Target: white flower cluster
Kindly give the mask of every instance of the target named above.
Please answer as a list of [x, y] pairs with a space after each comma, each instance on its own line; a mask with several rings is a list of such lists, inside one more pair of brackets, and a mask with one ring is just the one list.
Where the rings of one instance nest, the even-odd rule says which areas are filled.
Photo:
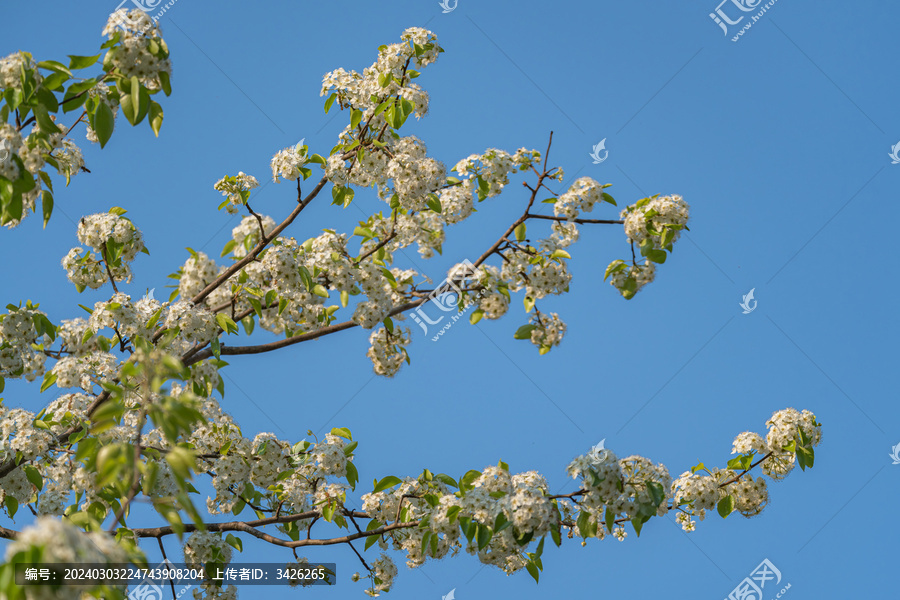
[[[134, 260], [137, 254], [145, 249], [141, 233], [129, 219], [113, 212], [84, 216], [79, 223], [77, 232], [78, 240], [91, 250], [76, 246], [63, 258], [62, 265], [66, 269], [68, 279], [81, 289], [87, 287], [94, 289], [101, 287], [108, 279], [107, 269], [112, 272], [113, 278], [118, 281], [131, 281], [132, 273], [129, 263]], [[113, 252], [118, 252], [118, 258], [109, 254]]]
[[67, 178], [67, 182], [73, 176], [79, 173], [84, 165], [84, 161], [81, 149], [70, 139], [64, 139], [60, 148], [53, 156], [57, 163], [57, 172]]
[[509, 183], [509, 173], [517, 171], [526, 171], [536, 162], [540, 159], [541, 155], [537, 150], [528, 150], [521, 147], [513, 156], [502, 150], [492, 148], [487, 150], [482, 154], [473, 154], [457, 163], [452, 170], [471, 182], [481, 180], [473, 185], [474, 190], [481, 188], [483, 192], [479, 199], [499, 195], [505, 185]]
[[784, 448], [794, 440], [798, 446], [801, 442], [801, 432], [810, 442], [811, 447], [819, 444], [821, 440], [821, 425], [817, 423], [815, 415], [807, 410], [800, 412], [792, 408], [788, 408], [775, 413], [766, 424], [769, 429], [766, 438], [766, 443], [769, 451], [773, 453], [772, 457], [763, 464], [763, 473], [776, 480], [784, 479], [795, 467], [796, 455], [789, 451], [785, 453]]
[[[687, 532], [695, 528], [692, 516], [702, 521], [706, 511], [715, 508], [720, 501], [728, 496], [732, 497], [735, 510], [748, 517], [758, 515], [768, 503], [768, 492], [765, 480], [761, 477], [737, 477], [743, 473], [733, 469], [704, 468], [683, 473], [672, 485], [675, 506], [681, 513], [677, 520]], [[766, 423], [769, 429], [766, 439], [754, 432], [743, 432], [736, 437], [733, 444], [732, 454], [749, 455], [762, 461], [762, 473], [775, 480], [781, 480], [793, 469], [796, 460], [794, 452], [785, 451], [785, 447], [793, 443], [799, 446], [805, 437], [809, 447], [817, 446], [821, 439], [821, 425], [817, 422], [814, 414], [806, 410], [800, 412], [792, 408], [777, 411]]]
[[158, 26], [147, 13], [139, 9], [119, 9], [111, 14], [102, 33], [112, 40], [118, 33], [120, 41], [109, 49], [103, 63], [106, 69], [115, 69], [128, 79], [135, 75], [148, 90], [155, 90], [164, 88], [160, 76], [163, 72], [168, 77], [171, 73], [171, 62], [168, 56], [168, 50]]
[[18, 154], [23, 144], [23, 140], [21, 134], [11, 125], [7, 123], [0, 123], [0, 177], [12, 181], [16, 180], [19, 176], [20, 171], [17, 163], [12, 159], [12, 155]]
[[396, 140], [391, 149], [392, 155], [384, 174], [394, 182], [392, 189], [383, 189], [379, 192], [382, 198], [389, 198], [396, 192], [401, 207], [408, 211], [421, 211], [425, 206], [427, 195], [436, 191], [443, 185], [446, 175], [446, 169], [441, 162], [426, 156], [426, 145], [413, 135]]
[[25, 377], [27, 381], [32, 381], [43, 373], [44, 368], [45, 356], [42, 352], [33, 348], [32, 344], [48, 345], [49, 339], [44, 336], [38, 336], [36, 325], [36, 320], [46, 319], [46, 315], [29, 304], [25, 308], [9, 306], [7, 315], [0, 315], [0, 376], [12, 378]]
[[[32, 179], [39, 174], [46, 163], [48, 155], [61, 148], [60, 156], [65, 164], [60, 164], [61, 169], [77, 165], [79, 169], [80, 152], [73, 144], [63, 149], [64, 133], [58, 129], [54, 131], [43, 131], [39, 124], [35, 123], [25, 139], [13, 126], [3, 122], [0, 126], [0, 176], [11, 181], [24, 176], [15, 157], [20, 160], [25, 169]], [[27, 214], [34, 212], [36, 200], [41, 196], [42, 189], [40, 181], [35, 181], [35, 185], [28, 191], [21, 194], [22, 204], [22, 218], [12, 219], [5, 224], [10, 228], [15, 228]], [[51, 121], [56, 121], [56, 115], [50, 115]], [[35, 69], [32, 75], [41, 78]], [[24, 69], [33, 68], [25, 65]]]
[[[363, 110], [363, 122], [369, 119], [378, 105], [385, 97], [400, 96], [414, 103], [414, 112], [420, 116], [427, 112], [428, 97], [421, 89], [410, 82], [412, 74], [408, 72], [407, 67], [417, 63], [422, 68], [434, 62], [442, 50], [438, 44], [436, 36], [430, 31], [420, 28], [409, 28], [402, 33], [401, 38], [405, 43], [400, 43], [385, 45], [380, 48], [378, 59], [361, 74], [355, 71], [348, 72], [342, 68], [328, 73], [324, 76], [321, 92], [323, 96], [332, 91], [336, 93], [342, 107], [351, 107]], [[371, 120], [371, 130], [378, 131], [386, 123], [383, 113]], [[417, 57], [416, 44], [420, 49]], [[372, 97], [380, 99], [374, 103]]]
[[185, 563], [191, 567], [198, 568], [209, 562], [226, 564], [230, 562], [232, 557], [232, 548], [222, 538], [221, 534], [205, 531], [195, 531], [185, 541], [183, 549]]
[[344, 450], [345, 444], [344, 438], [328, 433], [322, 442], [316, 444], [310, 454], [320, 472], [325, 475], [330, 476], [345, 477], [348, 461]]
[[178, 288], [180, 297], [186, 299], [190, 299], [200, 292], [218, 276], [220, 270], [213, 259], [210, 259], [207, 254], [200, 252], [191, 254], [181, 269]]
[[244, 205], [250, 197], [250, 191], [260, 185], [256, 178], [239, 171], [237, 176], [225, 176], [214, 184], [214, 189], [221, 192], [227, 199], [220, 207], [224, 206], [229, 213], [234, 214], [238, 212], [240, 206]]
[[[20, 408], [7, 409], [0, 403], [0, 456], [5, 460], [11, 457], [15, 457], [17, 453], [21, 453], [25, 460], [30, 460], [44, 454], [48, 450], [53, 438], [48, 431], [33, 427], [34, 413]], [[32, 491], [32, 485], [26, 481], [27, 490], [17, 490], [21, 493], [27, 493], [23, 500], [21, 496], [16, 495], [20, 502], [26, 501], [30, 498]], [[8, 491], [4, 480], [0, 480], [0, 482], [4, 482], [0, 495]], [[7, 478], [15, 474], [22, 475], [21, 469], [16, 469]]]
[[[408, 478], [391, 490], [367, 494], [362, 497], [364, 511], [380, 522], [387, 523], [396, 520], [399, 513], [406, 521], [423, 520], [429, 527], [395, 531], [390, 537], [394, 549], [406, 551], [407, 565], [411, 567], [421, 566], [427, 558], [442, 558], [451, 552], [455, 553], [465, 544], [467, 552], [477, 556], [481, 562], [497, 566], [510, 574], [524, 568], [523, 549], [515, 538], [530, 535], [536, 539], [548, 533], [557, 521], [556, 510], [550, 497], [546, 480], [539, 473], [532, 471], [511, 475], [506, 464], [486, 467], [464, 492], [453, 493], [444, 482], [437, 479], [424, 481]], [[476, 539], [466, 543], [461, 539], [459, 520], [465, 518], [492, 528], [501, 516], [512, 525], [494, 533], [488, 545], [479, 550]], [[422, 498], [427, 495], [438, 497], [437, 503], [433, 504]], [[381, 547], [386, 550], [387, 544], [380, 540]]]
[[645, 259], [643, 263], [636, 263], [623, 269], [613, 272], [610, 277], [610, 284], [618, 290], [624, 297], [629, 298], [639, 291], [645, 286], [653, 281], [655, 277], [656, 269], [655, 263]]
[[398, 570], [392, 559], [387, 555], [382, 553], [380, 557], [372, 563], [373, 576], [375, 581], [372, 589], [367, 590], [367, 594], [374, 597], [379, 595], [379, 592], [387, 592], [391, 590], [394, 580], [398, 573]]
[[680, 235], [680, 231], [686, 224], [689, 218], [689, 207], [680, 195], [672, 195], [645, 199], [624, 209], [621, 213], [621, 218], [625, 220], [625, 233], [630, 240], [638, 244], [648, 237], [652, 237], [657, 249], [661, 248], [659, 235], [667, 226], [676, 225], [673, 229], [674, 236], [670, 241], [676, 241]]
[[185, 341], [192, 344], [197, 343], [204, 344], [215, 338], [218, 332], [218, 326], [214, 314], [200, 306], [196, 306], [187, 301], [176, 301], [169, 308], [164, 321], [166, 328], [180, 328], [179, 336]]
[[95, 352], [82, 357], [67, 356], [59, 359], [50, 371], [56, 376], [55, 384], [60, 388], [79, 387], [85, 391], [90, 392], [94, 391], [94, 386], [104, 381], [112, 380], [118, 372], [119, 363], [115, 356], [107, 352]]
[[[251, 216], [247, 216], [242, 219], [240, 224], [232, 230], [232, 238], [234, 242], [234, 247], [231, 254], [238, 259], [245, 257], [250, 250], [259, 242], [260, 236], [260, 230], [259, 223], [255, 217]], [[271, 231], [276, 227], [275, 221], [270, 217], [265, 215], [261, 215], [263, 230], [266, 236], [270, 235]]]
[[535, 257], [532, 251], [514, 249], [503, 253], [506, 259], [503, 263], [501, 270], [501, 278], [507, 281], [509, 290], [513, 292], [524, 289], [527, 297], [534, 299], [541, 299], [548, 295], [557, 295], [567, 292], [572, 277], [568, 270], [565, 262], [550, 259], [545, 256]]
[[300, 168], [307, 162], [307, 149], [299, 143], [295, 146], [285, 148], [274, 155], [271, 161], [271, 168], [274, 182], [280, 182], [279, 177], [292, 181], [297, 180], [300, 175]]
[[[9, 561], [15, 554], [35, 548], [39, 548], [39, 563], [56, 564], [65, 563], [70, 564], [89, 563], [100, 564], [128, 562], [128, 557], [111, 536], [103, 532], [86, 533], [75, 526], [58, 518], [47, 516], [42, 516], [36, 519], [34, 523], [24, 528], [14, 541], [7, 547], [5, 560]], [[51, 598], [78, 598], [84, 587], [67, 585]]]
[[36, 84], [40, 83], [42, 79], [40, 72], [36, 69], [36, 64], [30, 53], [22, 51], [18, 51], [0, 59], [0, 88], [4, 89], [22, 89], [23, 85], [22, 76], [22, 71], [29, 71]]
[[554, 214], [571, 221], [578, 217], [581, 212], [591, 212], [595, 204], [603, 199], [603, 189], [612, 184], [601, 185], [590, 177], [582, 177], [574, 182], [568, 191], [559, 196], [554, 204]]
[[551, 313], [548, 319], [546, 316], [539, 321], [531, 332], [530, 341], [536, 346], [540, 348], [542, 354], [547, 352], [553, 347], [559, 345], [565, 335], [566, 329], [566, 324], [558, 317], [557, 313]]
[[409, 345], [411, 340], [409, 327], [395, 327], [394, 333], [390, 333], [384, 328], [374, 329], [369, 338], [370, 347], [367, 354], [373, 364], [376, 374], [388, 377], [394, 376], [399, 370], [407, 356], [405, 348]]
[[[87, 91], [90, 98], [94, 98], [107, 105], [113, 113], [114, 121], [117, 117], [119, 108], [119, 99], [117, 95], [110, 92], [110, 88], [106, 83], [99, 82]], [[88, 124], [86, 127], [86, 139], [93, 143], [99, 143], [99, 139], [94, 129]]]

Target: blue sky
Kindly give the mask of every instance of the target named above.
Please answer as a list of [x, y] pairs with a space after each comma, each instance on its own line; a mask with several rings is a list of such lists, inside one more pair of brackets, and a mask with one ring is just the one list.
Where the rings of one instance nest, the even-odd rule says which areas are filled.
[[[621, 206], [651, 194], [679, 193], [691, 204], [691, 227], [652, 284], [628, 302], [601, 278], [608, 262], [628, 252], [621, 226], [586, 227], [573, 251], [571, 293], [543, 303], [569, 324], [564, 343], [545, 357], [511, 335], [526, 319], [518, 296], [502, 321], [456, 325], [436, 343], [415, 331], [411, 364], [392, 380], [375, 378], [366, 355], [367, 333], [356, 329], [265, 356], [232, 358], [225, 405], [249, 436], [266, 430], [293, 440], [340, 425], [353, 430], [362, 484], [385, 475], [417, 475], [424, 468], [458, 475], [503, 460], [515, 471], [540, 470], [558, 493], [576, 490], [563, 467], [600, 440], [620, 456], [639, 454], [668, 465], [673, 477], [700, 461], [725, 466], [734, 435], [744, 430], [760, 431], [773, 411], [789, 406], [815, 411], [825, 428], [814, 469], [770, 486], [771, 505], [756, 519], [710, 517], [688, 536], [669, 518], [653, 519], [638, 538], [548, 547], [540, 586], [524, 573], [509, 577], [465, 554], [410, 571], [396, 554], [400, 574], [391, 598], [440, 598], [455, 587], [456, 598], [541, 598], [554, 595], [723, 598], [766, 557], [781, 570], [788, 598], [837, 597], [864, 589], [879, 597], [895, 590], [888, 575], [894, 556], [899, 468], [887, 456], [900, 439], [900, 411], [886, 379], [897, 356], [893, 230], [887, 227], [900, 173], [887, 154], [900, 139], [895, 72], [897, 6], [889, 3], [779, 0], [735, 43], [710, 18], [718, 0], [675, 3], [459, 1], [456, 10], [444, 15], [436, 0], [378, 3], [206, 2], [179, 0], [160, 21], [173, 59], [173, 95], [163, 100], [165, 120], [159, 140], [144, 125], [132, 130], [122, 118], [109, 147], [87, 146], [85, 156], [92, 175], [81, 174], [57, 198], [58, 211], [43, 233], [36, 218], [0, 235], [2, 303], [38, 300], [54, 321], [81, 315], [76, 305], [106, 299], [106, 290], [75, 293], [58, 262], [74, 242], [78, 217], [124, 205], [153, 253], [136, 260], [132, 295], [164, 286], [192, 247], [217, 257], [237, 220], [215, 209], [221, 198], [211, 187], [221, 176], [241, 170], [267, 180], [273, 153], [304, 138], [316, 152], [326, 154], [347, 115], [322, 111], [321, 75], [338, 67], [360, 70], [372, 62], [378, 44], [394, 42], [407, 26], [433, 29], [447, 52], [418, 79], [431, 95], [430, 115], [403, 129], [424, 139], [432, 155], [449, 164], [490, 147], [545, 149], [550, 130], [555, 131], [551, 160], [573, 178], [587, 175], [607, 184]], [[42, 60], [95, 52], [112, 2], [7, 2], [0, 31], [0, 55], [23, 48]], [[468, 221], [449, 230], [443, 256], [425, 262], [411, 249], [397, 261], [440, 280], [451, 264], [479, 256], [521, 212], [525, 202], [518, 180]], [[361, 193], [346, 211], [317, 200], [289, 232], [301, 241], [328, 227], [349, 232], [358, 219], [383, 207], [371, 192]], [[323, 598], [360, 598], [363, 586], [346, 578], [360, 567], [351, 550], [337, 546], [305, 555], [338, 563], [339, 587], [312, 592]], [[253, 208], [277, 218], [288, 214], [295, 196], [290, 186], [269, 184], [255, 198]], [[5, 403], [38, 410], [43, 401], [35, 387], [9, 383]], [[286, 562], [290, 554], [247, 540], [245, 562]], [[596, 166], [587, 154], [604, 137], [610, 157]], [[759, 307], [745, 316], [737, 304], [752, 287]], [[293, 597], [300, 593], [266, 587], [270, 599]], [[733, 19], [740, 13], [730, 1], [721, 9]], [[617, 218], [611, 206], [590, 217]]]

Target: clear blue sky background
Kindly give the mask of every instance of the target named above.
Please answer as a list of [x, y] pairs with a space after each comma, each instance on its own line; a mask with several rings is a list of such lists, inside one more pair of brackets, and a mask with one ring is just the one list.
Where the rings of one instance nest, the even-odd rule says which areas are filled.
[[[539, 587], [525, 572], [509, 578], [465, 554], [410, 572], [397, 554], [400, 573], [392, 598], [438, 599], [456, 587], [456, 598], [541, 598], [552, 596], [723, 598], [765, 557], [793, 584], [787, 598], [849, 597], [862, 589], [877, 598], [895, 593], [898, 467], [887, 456], [900, 439], [900, 411], [888, 375], [897, 359], [893, 211], [900, 171], [887, 155], [900, 136], [896, 71], [898, 6], [882, 2], [779, 1], [735, 44], [709, 18], [717, 0], [682, 2], [460, 2], [455, 11], [443, 15], [437, 1], [298, 3], [179, 0], [161, 21], [174, 63], [173, 96], [164, 100], [165, 122], [158, 141], [145, 125], [132, 130], [122, 118], [107, 150], [88, 145], [85, 154], [93, 175], [81, 174], [57, 197], [58, 211], [44, 233], [37, 218], [0, 235], [2, 303], [39, 300], [54, 321], [83, 314], [75, 305], [107, 299], [106, 290], [76, 294], [58, 263], [74, 242], [77, 218], [121, 204], [143, 231], [152, 256], [137, 259], [132, 295], [162, 286], [187, 256], [186, 245], [217, 257], [237, 219], [215, 209], [221, 198], [212, 183], [239, 169], [267, 180], [271, 154], [304, 138], [314, 151], [326, 154], [347, 116], [322, 113], [321, 75], [337, 67], [360, 70], [373, 61], [377, 44], [394, 42], [406, 26], [428, 26], [447, 50], [419, 81], [431, 94], [431, 115], [408, 127], [447, 165], [486, 148], [545, 147], [550, 130], [556, 132], [551, 157], [571, 178], [586, 175], [609, 184], [621, 206], [653, 193], [680, 193], [691, 204], [691, 227], [653, 284], [627, 303], [602, 278], [606, 264], [628, 252], [620, 225], [585, 229], [573, 252], [571, 293], [544, 303], [570, 325], [565, 342], [546, 357], [511, 335], [525, 321], [519, 296], [503, 321], [456, 325], [436, 344], [416, 330], [411, 364], [392, 380], [376, 379], [365, 355], [367, 332], [353, 330], [267, 356], [233, 358], [224, 404], [250, 436], [265, 430], [295, 440], [334, 426], [348, 426], [360, 443], [357, 461], [363, 485], [387, 474], [416, 475], [425, 467], [458, 475], [504, 459], [514, 471], [540, 470], [558, 493], [575, 490], [563, 467], [601, 439], [620, 456], [640, 454], [665, 463], [674, 477], [699, 461], [725, 465], [734, 435], [747, 429], [761, 431], [773, 411], [790, 406], [814, 411], [825, 425], [815, 469], [770, 486], [771, 505], [755, 520], [710, 518], [688, 536], [669, 517], [650, 521], [641, 537], [547, 548]], [[0, 54], [27, 48], [40, 60], [94, 52], [112, 2], [20, 2], [4, 4]], [[516, 180], [501, 197], [481, 205], [474, 218], [449, 230], [443, 256], [424, 262], [412, 249], [397, 261], [441, 280], [449, 264], [478, 256], [520, 212], [525, 198]], [[329, 226], [349, 232], [358, 218], [382, 207], [372, 193], [358, 193], [355, 205], [343, 211], [322, 197], [290, 231], [300, 241]], [[339, 563], [339, 587], [305, 592], [266, 588], [266, 597], [358, 598], [364, 588], [346, 578], [360, 566], [349, 548], [337, 547], [305, 555]], [[278, 220], [289, 212], [295, 193], [285, 184], [267, 186], [253, 203]], [[34, 386], [8, 385], [5, 402], [38, 410], [44, 401]], [[246, 561], [287, 561], [289, 553], [246, 541]], [[595, 166], [587, 154], [604, 137], [610, 158]], [[737, 304], [752, 287], [759, 305], [747, 316]], [[592, 217], [616, 218], [610, 206]]]

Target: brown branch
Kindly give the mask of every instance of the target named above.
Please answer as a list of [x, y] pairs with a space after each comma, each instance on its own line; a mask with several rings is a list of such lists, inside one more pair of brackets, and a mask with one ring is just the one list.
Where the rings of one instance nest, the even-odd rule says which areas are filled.
[[[209, 523], [205, 525], [206, 530], [214, 532], [237, 531], [243, 532], [278, 546], [293, 548], [304, 546], [315, 546], [332, 545], [350, 542], [357, 539], [374, 536], [398, 529], [417, 527], [419, 520], [403, 523], [395, 523], [365, 532], [359, 532], [340, 537], [325, 539], [306, 539], [295, 541], [283, 540], [261, 531], [257, 528], [273, 524], [282, 524], [320, 516], [319, 511], [307, 511], [302, 513], [243, 522], [239, 521], [220, 523]], [[171, 526], [153, 528], [143, 528], [131, 530], [137, 538], [158, 538], [175, 533]], [[346, 515], [362, 518], [372, 518], [367, 513], [356, 511], [347, 511]], [[195, 524], [184, 524], [184, 532], [195, 532], [198, 528]]]
[[624, 220], [585, 219], [578, 218], [570, 220], [564, 217], [532, 214], [530, 213], [526, 215], [526, 219], [540, 219], [564, 222], [574, 222], [580, 224], [624, 224]]
[[[232, 346], [220, 345], [220, 355], [241, 355], [265, 353], [321, 337], [327, 335], [360, 326], [355, 321], [346, 321], [318, 329], [314, 331], [269, 343], [250, 346]], [[416, 308], [428, 300], [426, 298], [422, 298], [397, 307], [389, 312], [387, 316], [393, 316]], [[208, 348], [201, 351], [184, 361], [186, 367], [208, 358], [213, 356], [212, 350]]]
[[141, 443], [143, 427], [146, 421], [147, 411], [142, 408], [139, 413], [136, 438], [134, 445], [132, 483], [124, 502], [120, 505], [108, 530], [108, 534], [113, 534], [117, 528], [117, 524], [121, 523], [122, 526], [127, 527], [124, 518], [126, 512], [141, 486], [141, 479], [138, 466], [141, 462], [142, 448]]
[[386, 245], [392, 240], [396, 237], [396, 232], [392, 229], [390, 235], [383, 240], [373, 248], [353, 261], [358, 265], [364, 260], [375, 253]]
[[[191, 299], [191, 303], [195, 305], [200, 303], [211, 293], [257, 257], [265, 247], [296, 219], [302, 211], [318, 194], [327, 182], [327, 178], [323, 176], [313, 190], [303, 199], [298, 198], [298, 204], [285, 220], [273, 229], [269, 235], [263, 235], [253, 250], [243, 258], [226, 269], [223, 273]], [[156, 334], [153, 340], [158, 339]], [[299, 178], [298, 180], [298, 192], [299, 190]]]

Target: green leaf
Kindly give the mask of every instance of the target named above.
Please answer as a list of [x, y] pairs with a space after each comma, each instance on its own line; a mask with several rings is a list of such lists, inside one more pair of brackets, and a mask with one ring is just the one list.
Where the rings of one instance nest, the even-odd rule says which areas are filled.
[[571, 259], [571, 255], [564, 250], [560, 249], [556, 249], [550, 256], [551, 259], [558, 258], [564, 258]]
[[373, 494], [395, 486], [403, 481], [395, 476], [386, 476], [376, 483], [374, 485]]
[[353, 109], [351, 116], [351, 129], [356, 129], [359, 125], [361, 121], [363, 114], [361, 110], [357, 109]]
[[527, 313], [531, 311], [534, 307], [535, 303], [535, 299], [528, 296], [526, 296], [523, 300], [524, 307]]
[[326, 114], [328, 113], [330, 109], [337, 97], [337, 93], [332, 93], [328, 98], [325, 103], [324, 108]]
[[348, 461], [346, 464], [346, 478], [351, 487], [351, 489], [355, 490], [356, 483], [358, 482], [359, 478], [358, 470], [352, 462]]
[[88, 56], [68, 55], [69, 59], [69, 69], [81, 69], [89, 67], [96, 63], [101, 55], [99, 54], [94, 56]]
[[514, 339], [523, 340], [530, 340], [532, 331], [536, 329], [536, 325], [528, 324], [522, 326], [518, 328], [514, 335]]
[[352, 442], [352, 436], [351, 432], [349, 428], [343, 427], [338, 428], [333, 428], [330, 432], [332, 435], [344, 438]]
[[719, 501], [717, 505], [717, 510], [719, 514], [724, 519], [734, 511], [734, 498], [732, 495], [728, 495]]
[[605, 522], [607, 529], [611, 534], [615, 521], [615, 513], [613, 513], [611, 509], [607, 507], [605, 513]]
[[51, 387], [55, 383], [57, 379], [57, 373], [50, 371], [46, 371], [43, 378], [43, 382], [40, 389], [41, 393], [45, 391]]
[[482, 309], [478, 309], [473, 312], [470, 316], [470, 323], [474, 325], [478, 323], [482, 319], [484, 315], [484, 311]]
[[476, 538], [479, 551], [483, 549], [489, 544], [491, 539], [493, 535], [493, 531], [488, 527], [482, 524], [479, 524], [477, 529]]
[[640, 537], [640, 532], [645, 521], [644, 517], [637, 516], [631, 519], [632, 526], [634, 527], [637, 536]]
[[162, 107], [155, 101], [151, 100], [149, 108], [149, 123], [157, 138], [164, 118]]
[[609, 194], [605, 192], [603, 192], [601, 196], [603, 200], [615, 206], [617, 206], [616, 202], [613, 197]]
[[364, 546], [364, 550], [367, 550], [378, 541], [381, 536], [379, 535], [372, 535], [367, 537]]
[[229, 533], [226, 538], [226, 543], [227, 543], [240, 552], [242, 552], [242, 540], [234, 535]]
[[11, 495], [7, 495], [4, 500], [8, 513], [9, 517], [12, 518], [16, 513], [18, 509], [19, 504], [15, 497]]
[[72, 77], [73, 75], [69, 69], [62, 64], [57, 61], [49, 60], [44, 61], [37, 62], [37, 67], [49, 70], [67, 75], [68, 77]]
[[43, 480], [41, 475], [39, 471], [34, 466], [30, 465], [25, 465], [23, 469], [28, 480], [31, 483], [40, 491], [42, 490], [43, 486]]
[[180, 446], [175, 446], [171, 451], [166, 454], [166, 460], [171, 467], [174, 474], [184, 480], [190, 479], [191, 474], [195, 467], [194, 453], [190, 450]]
[[103, 148], [110, 138], [114, 129], [115, 119], [113, 112], [106, 103], [99, 102], [92, 116], [91, 125], [97, 135], [101, 148]]
[[526, 563], [526, 568], [528, 572], [532, 577], [536, 583], [539, 583], [539, 571], [534, 562], [530, 561]]
[[442, 206], [441, 202], [439, 198], [436, 194], [432, 193], [427, 195], [426, 203], [427, 207], [434, 212], [440, 214], [442, 213]]
[[520, 242], [525, 240], [526, 236], [526, 223], [522, 222], [514, 229], [514, 233], [516, 240]]
[[40, 104], [32, 107], [35, 118], [42, 131], [49, 134], [53, 133], [57, 133], [61, 132], [59, 128], [50, 117], [48, 110], [45, 106]]

